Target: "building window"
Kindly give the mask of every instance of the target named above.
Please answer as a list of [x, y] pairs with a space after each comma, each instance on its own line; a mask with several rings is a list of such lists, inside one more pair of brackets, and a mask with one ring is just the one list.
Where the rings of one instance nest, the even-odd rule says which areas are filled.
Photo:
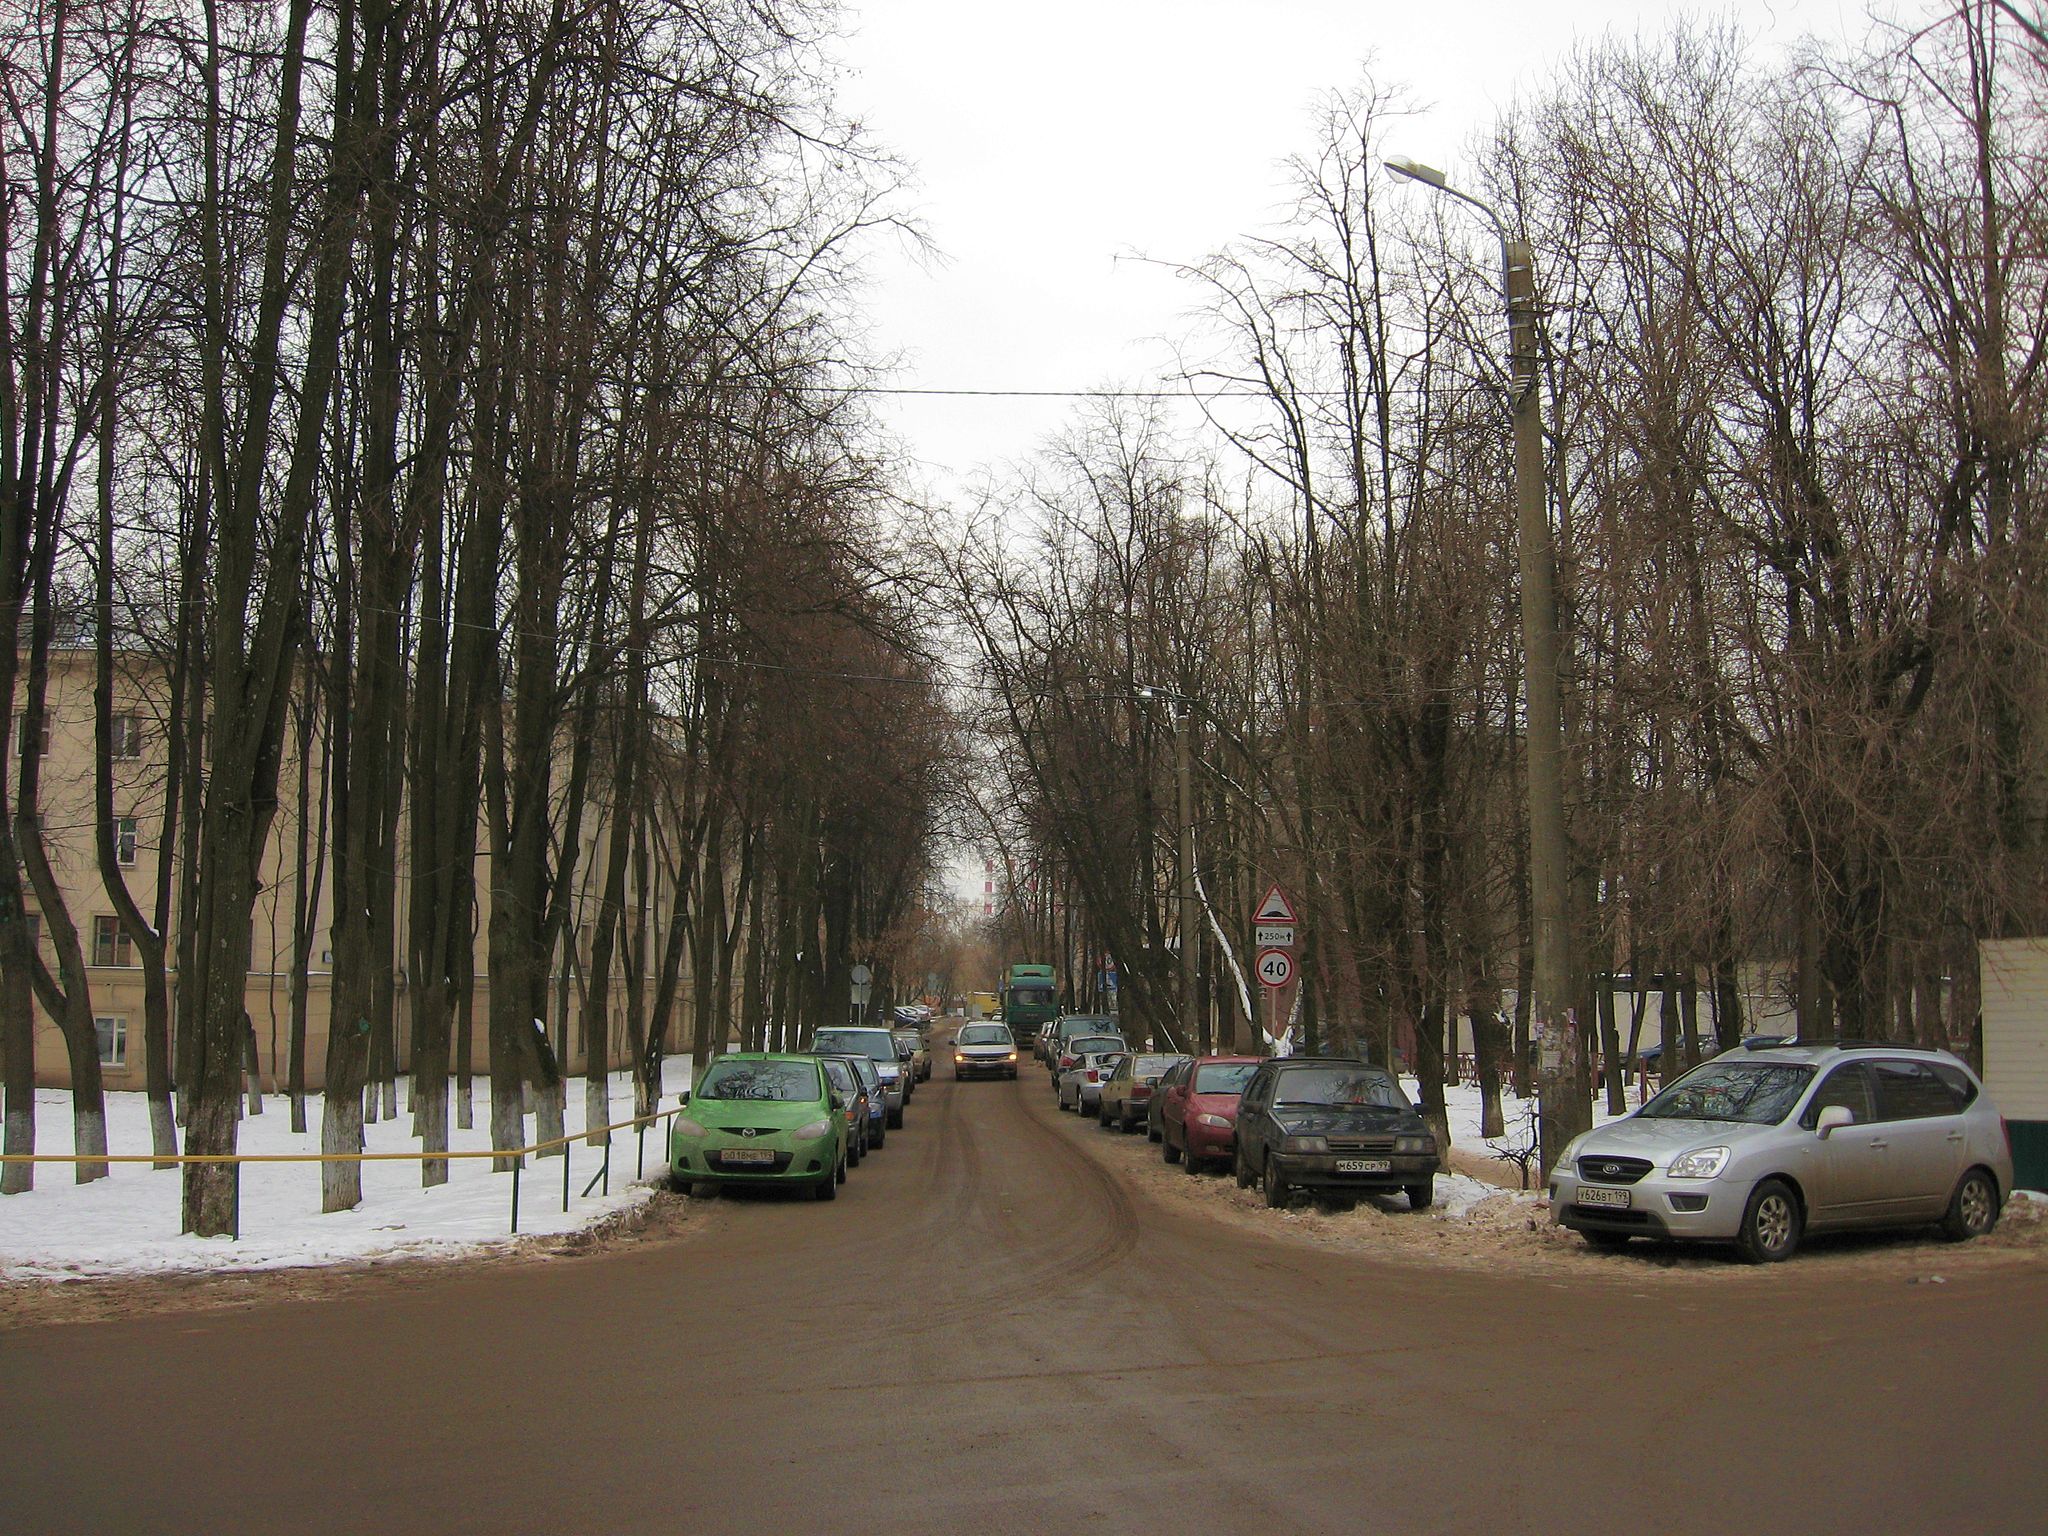
[[133, 816], [115, 817], [113, 836], [117, 861], [122, 867], [133, 868], [137, 860], [138, 832], [138, 819]]
[[110, 750], [112, 758], [119, 760], [131, 760], [140, 758], [142, 754], [142, 723], [139, 717], [133, 714], [116, 714], [111, 717], [110, 728]]
[[131, 967], [133, 963], [132, 940], [114, 915], [95, 915], [93, 934], [93, 964], [97, 966], [118, 967]]
[[[13, 741], [17, 752], [22, 750], [21, 744], [28, 740], [29, 734], [26, 712], [16, 712], [14, 719], [14, 732]], [[49, 750], [47, 714], [38, 723], [39, 728], [36, 734], [36, 747], [38, 756], [47, 756]]]
[[125, 1016], [113, 1015], [99, 1015], [94, 1017], [94, 1026], [97, 1039], [99, 1062], [104, 1067], [124, 1067], [126, 1063], [127, 1020]]

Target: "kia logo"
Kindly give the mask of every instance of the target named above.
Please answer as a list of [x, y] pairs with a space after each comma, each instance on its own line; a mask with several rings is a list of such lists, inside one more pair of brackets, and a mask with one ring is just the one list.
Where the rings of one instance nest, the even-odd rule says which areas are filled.
[[1613, 1163], [1607, 1163], [1602, 1165], [1600, 1170], [1603, 1174], [1611, 1176], [1620, 1174], [1622, 1171], [1620, 1165]]

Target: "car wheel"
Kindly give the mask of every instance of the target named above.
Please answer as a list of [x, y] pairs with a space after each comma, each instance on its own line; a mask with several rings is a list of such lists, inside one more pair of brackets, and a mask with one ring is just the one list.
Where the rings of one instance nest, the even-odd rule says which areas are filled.
[[1254, 1181], [1247, 1161], [1241, 1147], [1233, 1150], [1233, 1168], [1236, 1184], [1239, 1189], [1246, 1189], [1251, 1187]]
[[859, 1165], [862, 1153], [858, 1143], [850, 1144], [846, 1153], [845, 1162], [848, 1167], [855, 1167]]
[[1169, 1137], [1164, 1137], [1162, 1141], [1162, 1158], [1167, 1165], [1176, 1165], [1182, 1161], [1182, 1150], [1174, 1145]]
[[1282, 1209], [1288, 1204], [1292, 1191], [1280, 1169], [1277, 1160], [1269, 1156], [1266, 1161], [1262, 1180], [1265, 1203], [1269, 1208]]
[[1790, 1257], [1797, 1250], [1803, 1223], [1797, 1199], [1788, 1185], [1781, 1180], [1767, 1179], [1760, 1182], [1750, 1195], [1735, 1244], [1743, 1258], [1752, 1263], [1778, 1262]]
[[1995, 1179], [1982, 1168], [1973, 1168], [1965, 1174], [1955, 1190], [1941, 1224], [1942, 1231], [1950, 1240], [1963, 1241], [1986, 1235], [1995, 1227], [2000, 1215], [2000, 1205]]
[[1129, 1135], [1136, 1127], [1134, 1121], [1127, 1112], [1123, 1112], [1118, 1115], [1117, 1128], [1120, 1134]]
[[1110, 1119], [1105, 1105], [1098, 1101], [1097, 1118], [1099, 1129], [1105, 1130], [1109, 1129]]
[[888, 1128], [893, 1129], [901, 1128], [904, 1122], [904, 1110], [899, 1107], [888, 1112], [887, 1117]]
[[886, 1138], [886, 1126], [873, 1127], [870, 1144], [870, 1150], [879, 1150], [884, 1146]]
[[1186, 1173], [1191, 1176], [1197, 1175], [1202, 1171], [1204, 1159], [1197, 1157], [1190, 1148], [1183, 1152], [1183, 1166]]
[[837, 1164], [835, 1183], [842, 1185], [847, 1182], [849, 1163], [843, 1155]]
[[1157, 1144], [1163, 1141], [1163, 1131], [1148, 1121], [1147, 1130], [1148, 1141]]
[[831, 1201], [837, 1198], [839, 1181], [837, 1169], [834, 1174], [821, 1180], [814, 1188], [815, 1199], [819, 1201]]
[[1428, 1209], [1433, 1205], [1434, 1194], [1433, 1181], [1407, 1186], [1405, 1190], [1411, 1210], [1418, 1211]]

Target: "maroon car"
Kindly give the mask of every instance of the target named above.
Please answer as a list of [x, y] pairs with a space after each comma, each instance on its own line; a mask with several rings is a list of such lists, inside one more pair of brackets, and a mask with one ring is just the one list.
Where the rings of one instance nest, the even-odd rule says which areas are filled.
[[1231, 1159], [1234, 1149], [1237, 1111], [1242, 1090], [1261, 1062], [1261, 1058], [1238, 1056], [1197, 1057], [1191, 1068], [1179, 1073], [1165, 1086], [1160, 1110], [1163, 1158], [1169, 1165], [1185, 1160], [1191, 1174], [1210, 1161]]

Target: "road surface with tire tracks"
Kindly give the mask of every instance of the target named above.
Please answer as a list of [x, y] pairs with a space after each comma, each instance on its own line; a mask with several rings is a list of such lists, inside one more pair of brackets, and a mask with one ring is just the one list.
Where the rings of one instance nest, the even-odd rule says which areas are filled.
[[1245, 1231], [1126, 1187], [1028, 1064], [1022, 1082], [955, 1084], [944, 1065], [836, 1203], [745, 1198], [666, 1203], [648, 1232], [586, 1256], [543, 1263], [402, 1268], [336, 1298], [0, 1331], [0, 1528], [10, 1532], [329, 1532], [1058, 1533], [1118, 1525], [1207, 1532], [2038, 1531], [2047, 1511], [2048, 1273], [2030, 1266], [1937, 1286], [1853, 1286], [1787, 1265], [1735, 1284], [1672, 1288], [1628, 1265], [1594, 1283], [1383, 1264]]

